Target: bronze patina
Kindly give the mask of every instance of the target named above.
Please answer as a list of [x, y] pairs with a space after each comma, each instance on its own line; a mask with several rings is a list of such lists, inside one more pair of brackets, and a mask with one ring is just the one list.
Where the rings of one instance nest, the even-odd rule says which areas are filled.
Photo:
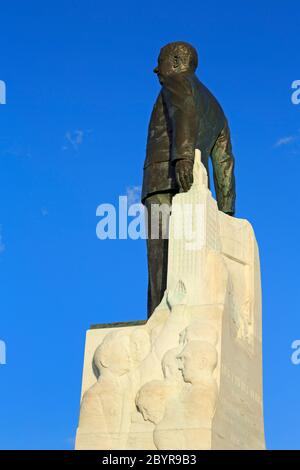
[[[171, 205], [173, 195], [180, 191], [189, 191], [193, 181], [193, 163], [196, 148], [200, 149], [202, 161], [209, 175], [208, 161], [211, 156], [213, 171], [213, 176], [217, 200], [219, 210], [231, 215], [235, 213], [235, 193], [234, 160], [228, 123], [220, 104], [207, 88], [200, 82], [195, 73], [198, 63], [198, 57], [195, 48], [186, 42], [172, 42], [161, 49], [158, 59], [158, 64], [154, 71], [157, 75], [161, 85], [161, 89], [153, 109], [149, 125], [142, 193], [142, 200], [148, 210], [148, 228], [150, 224], [151, 204], [165, 203]], [[160, 303], [166, 287], [168, 240], [163, 238], [152, 239], [149, 229], [147, 242], [149, 282], [148, 291], [148, 317], [152, 314], [156, 306]]]

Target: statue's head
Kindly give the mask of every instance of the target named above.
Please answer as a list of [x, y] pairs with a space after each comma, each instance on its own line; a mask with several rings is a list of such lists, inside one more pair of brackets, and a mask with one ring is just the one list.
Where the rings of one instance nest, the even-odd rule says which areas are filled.
[[162, 85], [165, 77], [176, 74], [181, 73], [188, 71], [193, 72], [196, 70], [198, 63], [198, 57], [197, 52], [193, 46], [188, 43], [176, 41], [168, 44], [161, 49], [158, 59], [158, 64], [154, 71], [158, 76], [159, 80]]

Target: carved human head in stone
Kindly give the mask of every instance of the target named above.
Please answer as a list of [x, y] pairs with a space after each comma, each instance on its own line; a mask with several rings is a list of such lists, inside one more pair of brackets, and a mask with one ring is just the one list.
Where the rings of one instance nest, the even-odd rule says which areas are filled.
[[132, 361], [134, 366], [139, 365], [145, 358], [149, 353], [151, 349], [151, 344], [150, 337], [146, 329], [141, 327], [139, 328], [135, 328], [132, 332], [130, 336], [130, 349]]
[[178, 357], [180, 361], [180, 367], [185, 382], [195, 383], [202, 379], [204, 375], [212, 374], [217, 364], [218, 358], [217, 352], [215, 347], [211, 344], [207, 342], [203, 341], [190, 341], [184, 348]]
[[206, 341], [216, 346], [218, 339], [218, 334], [216, 330], [213, 326], [208, 323], [201, 320], [194, 321], [180, 333], [179, 338], [179, 343], [185, 346], [188, 342], [196, 340], [202, 341]]
[[197, 52], [193, 46], [188, 43], [180, 41], [176, 41], [178, 42], [173, 42], [166, 45], [161, 49], [158, 59], [158, 65], [154, 68], [154, 73], [156, 73], [161, 84], [163, 84], [165, 78], [172, 75], [188, 71], [194, 72], [196, 70], [198, 63], [198, 57]]
[[180, 369], [179, 368], [179, 362], [178, 355], [182, 349], [177, 347], [178, 348], [169, 349], [171, 350], [167, 351], [163, 357], [162, 362], [162, 368], [164, 376], [166, 379], [178, 381], [182, 381], [182, 374]]
[[164, 382], [159, 380], [154, 380], [149, 382], [142, 386], [138, 393], [136, 397], [136, 406], [142, 415], [145, 421], [149, 421], [157, 425], [162, 419], [164, 415], [165, 408], [168, 395], [168, 388]]
[[100, 374], [104, 372], [104, 369], [107, 369], [114, 374], [120, 376], [128, 372], [131, 368], [130, 345], [130, 339], [128, 333], [121, 331], [114, 331], [106, 336], [102, 342], [95, 351], [93, 360], [96, 367], [99, 370]]

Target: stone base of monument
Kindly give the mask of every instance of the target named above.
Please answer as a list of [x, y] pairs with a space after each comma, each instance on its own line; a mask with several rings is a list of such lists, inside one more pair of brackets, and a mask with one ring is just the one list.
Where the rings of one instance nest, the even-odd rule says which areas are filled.
[[76, 449], [137, 449], [156, 450], [265, 449], [262, 396], [262, 374], [261, 293], [259, 258], [254, 232], [249, 222], [228, 216], [218, 210], [217, 205], [208, 188], [206, 171], [200, 160], [200, 152], [196, 150], [194, 169], [194, 183], [189, 192], [177, 194], [173, 199], [170, 223], [167, 290], [162, 301], [148, 321], [95, 326], [87, 332], [79, 423], [76, 440]]

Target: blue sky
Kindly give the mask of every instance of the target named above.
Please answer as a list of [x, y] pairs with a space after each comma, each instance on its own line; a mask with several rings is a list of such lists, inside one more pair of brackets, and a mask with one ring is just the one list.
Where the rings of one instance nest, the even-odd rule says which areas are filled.
[[299, 243], [300, 105], [291, 104], [292, 82], [300, 78], [299, 37], [300, 12], [295, 2], [287, 1], [153, 1], [143, 4], [137, 1], [115, 2], [57, 0], [29, 2], [3, 2], [1, 6], [1, 58], [0, 77], [7, 85], [7, 104], [0, 107], [0, 337], [7, 345], [7, 365], [0, 365], [0, 449], [72, 449], [78, 417], [85, 332], [92, 323], [145, 319], [147, 278], [145, 242], [128, 240], [99, 241], [96, 236], [96, 207], [103, 202], [114, 203], [131, 188], [141, 185], [148, 120], [159, 86], [152, 72], [160, 46], [175, 39], [189, 41], [199, 50], [198, 76], [217, 96], [229, 118], [236, 161], [237, 196], [237, 217], [246, 218], [253, 224], [260, 247], [263, 293], [264, 408], [267, 447], [300, 449], [299, 366], [293, 365], [291, 343], [300, 338], [299, 271], [300, 262]]

